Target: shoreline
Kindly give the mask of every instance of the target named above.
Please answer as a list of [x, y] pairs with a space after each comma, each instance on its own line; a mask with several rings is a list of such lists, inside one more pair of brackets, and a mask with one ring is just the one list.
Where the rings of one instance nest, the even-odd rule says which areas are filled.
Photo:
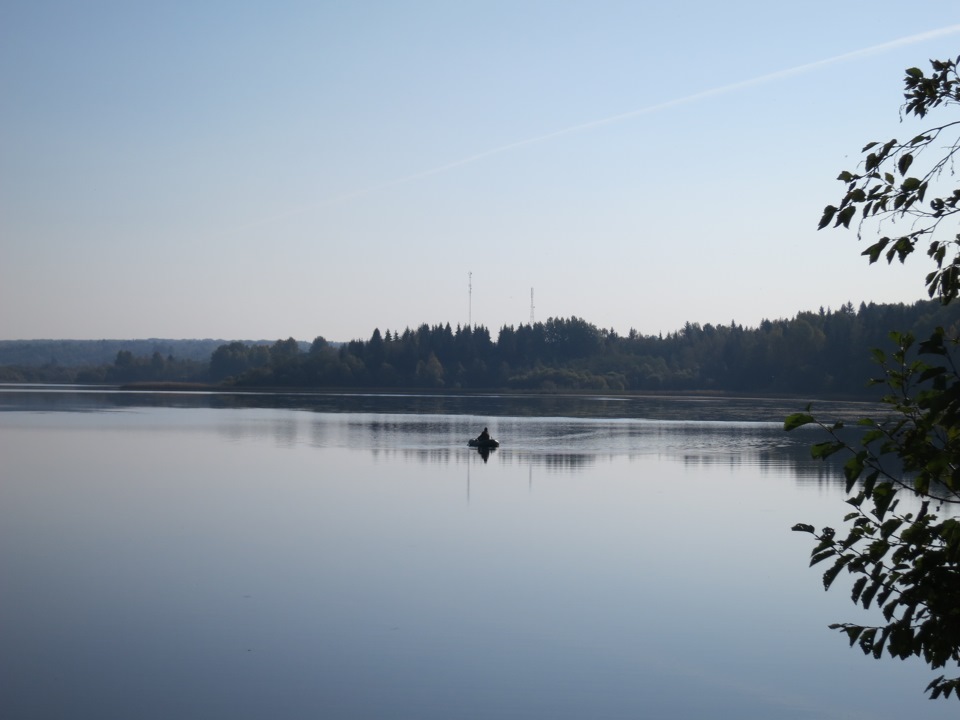
[[236, 394], [357, 395], [445, 397], [482, 397], [497, 396], [543, 398], [567, 397], [575, 398], [646, 399], [666, 398], [756, 400], [793, 400], [815, 402], [831, 401], [836, 402], [879, 402], [879, 397], [866, 395], [832, 394], [817, 395], [750, 392], [736, 392], [711, 390], [616, 391], [566, 390], [546, 391], [502, 389], [403, 388], [282, 386], [243, 386], [207, 383], [173, 382], [141, 382], [107, 386], [78, 384], [82, 387], [109, 387], [123, 391], [156, 392], [194, 392]]

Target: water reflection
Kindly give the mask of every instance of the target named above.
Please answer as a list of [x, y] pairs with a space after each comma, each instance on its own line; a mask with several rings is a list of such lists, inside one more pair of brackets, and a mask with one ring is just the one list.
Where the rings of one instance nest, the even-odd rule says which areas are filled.
[[467, 447], [467, 455], [502, 464], [542, 467], [550, 471], [577, 472], [622, 457], [632, 460], [653, 456], [678, 460], [690, 468], [715, 466], [733, 469], [747, 466], [773, 472], [790, 472], [801, 482], [842, 481], [842, 456], [833, 456], [825, 462], [812, 460], [809, 447], [815, 439], [814, 432], [798, 431], [787, 435], [777, 423], [736, 423], [560, 418], [484, 418], [440, 416], [431, 417], [392, 415], [387, 422], [378, 416], [351, 416], [315, 414], [304, 421], [327, 428], [322, 434], [325, 443], [362, 449], [411, 462], [447, 464], [463, 460], [465, 442], [479, 422], [487, 423], [501, 440], [501, 447], [489, 455]]
[[[85, 717], [187, 718], [342, 717], [435, 720], [513, 717], [549, 720], [641, 717], [730, 719], [951, 717], [952, 705], [928, 703], [921, 694], [929, 674], [906, 663], [872, 663], [825, 627], [852, 614], [847, 593], [822, 594], [817, 571], [806, 571], [809, 545], [788, 528], [797, 521], [833, 522], [844, 513], [840, 466], [809, 459], [810, 432], [787, 433], [762, 417], [721, 422], [700, 417], [615, 416], [630, 403], [600, 399], [547, 402], [553, 415], [540, 417], [493, 398], [451, 413], [436, 412], [447, 400], [417, 398], [417, 410], [377, 398], [351, 399], [341, 408], [221, 407], [221, 398], [202, 401], [74, 393], [75, 404], [51, 393], [0, 393], [0, 571], [4, 593], [0, 609], [0, 704], [8, 717]], [[485, 458], [465, 443], [485, 425], [504, 444]], [[872, 687], [869, 694], [850, 695], [849, 687]]]
[[[510, 465], [529, 465], [553, 473], [580, 472], [623, 455], [632, 460], [651, 455], [681, 460], [689, 469], [712, 467], [758, 467], [765, 472], [789, 472], [798, 484], [843, 485], [842, 456], [834, 456], [823, 462], [810, 459], [809, 448], [816, 438], [814, 429], [803, 429], [789, 434], [782, 432], [781, 419], [801, 406], [797, 401], [701, 398], [649, 398], [383, 395], [302, 393], [296, 394], [150, 393], [96, 390], [29, 389], [0, 386], [0, 411], [71, 412], [135, 411], [139, 408], [260, 409], [266, 414], [244, 423], [217, 423], [215, 428], [235, 442], [263, 438], [265, 425], [278, 448], [293, 449], [303, 442], [318, 448], [343, 447], [371, 453], [375, 458], [427, 464], [450, 465], [473, 459]], [[486, 425], [505, 443], [495, 456], [464, 448], [466, 441]], [[877, 408], [861, 404], [824, 403], [823, 412], [831, 417], [853, 417]], [[307, 411], [305, 415], [292, 415], [284, 411], [290, 408]]]
[[[805, 407], [807, 400], [697, 396], [627, 396], [474, 395], [295, 392], [155, 392], [81, 386], [37, 386], [0, 384], [0, 412], [15, 410], [83, 412], [150, 407], [233, 409], [246, 408], [307, 410], [314, 412], [392, 414], [597, 418], [626, 418], [672, 420], [782, 422], [784, 417]], [[824, 401], [817, 401], [814, 407], [822, 417], [848, 419], [878, 411], [877, 404]]]
[[[824, 461], [811, 460], [809, 447], [819, 436], [811, 427], [785, 434], [781, 418], [797, 407], [792, 401], [692, 398], [518, 397], [404, 396], [323, 394], [280, 394], [150, 393], [79, 389], [58, 392], [53, 389], [4, 386], [0, 388], [0, 412], [136, 412], [149, 408], [212, 410], [255, 409], [241, 418], [197, 414], [215, 431], [235, 443], [271, 437], [277, 448], [292, 450], [304, 444], [317, 448], [338, 447], [371, 454], [375, 459], [437, 465], [461, 464], [473, 460], [504, 465], [529, 465], [554, 473], [580, 472], [622, 456], [632, 460], [654, 456], [679, 460], [690, 469], [714, 467], [756, 467], [765, 472], [789, 472], [798, 483], [843, 484], [841, 455]], [[466, 441], [486, 425], [503, 444], [494, 454], [466, 448]], [[834, 404], [826, 410], [847, 418], [867, 411], [867, 406]], [[304, 411], [291, 413], [289, 407]]]
[[484, 463], [488, 461], [490, 456], [492, 452], [495, 452], [497, 448], [483, 447], [477, 447], [476, 450], [478, 455], [483, 459]]

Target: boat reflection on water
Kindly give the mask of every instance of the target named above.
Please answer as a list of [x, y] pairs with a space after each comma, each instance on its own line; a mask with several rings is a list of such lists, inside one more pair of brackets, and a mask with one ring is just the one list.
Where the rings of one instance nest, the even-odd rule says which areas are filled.
[[476, 448], [486, 464], [488, 460], [491, 452], [496, 450], [500, 446], [500, 442], [490, 437], [486, 426], [482, 434], [477, 438], [468, 440], [467, 447]]
[[476, 446], [477, 453], [481, 456], [485, 464], [489, 459], [491, 453], [496, 451], [497, 447], [493, 446], [479, 445], [481, 446]]

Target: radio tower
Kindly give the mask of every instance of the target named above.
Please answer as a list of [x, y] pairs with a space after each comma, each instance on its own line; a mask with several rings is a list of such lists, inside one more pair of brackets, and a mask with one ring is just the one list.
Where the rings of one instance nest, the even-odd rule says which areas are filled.
[[468, 327], [472, 328], [472, 270], [468, 274]]
[[535, 308], [534, 303], [534, 290], [531, 286], [530, 295], [530, 326], [532, 327], [534, 324], [534, 316], [535, 318], [534, 312]]

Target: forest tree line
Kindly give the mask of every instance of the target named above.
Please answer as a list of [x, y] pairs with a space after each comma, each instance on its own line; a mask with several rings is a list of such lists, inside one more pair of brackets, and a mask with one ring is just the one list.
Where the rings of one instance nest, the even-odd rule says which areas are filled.
[[122, 340], [115, 339], [83, 340], [65, 339], [53, 340], [0, 340], [0, 366], [11, 366], [34, 367], [38, 366], [93, 367], [113, 362], [120, 351], [128, 351], [137, 357], [152, 356], [155, 352], [164, 357], [174, 356], [182, 360], [208, 361], [212, 352], [226, 340], [211, 339], [149, 339]]
[[633, 330], [624, 336], [576, 317], [502, 327], [495, 340], [486, 326], [421, 325], [415, 329], [374, 331], [368, 339], [333, 345], [320, 336], [308, 345], [291, 338], [270, 343], [229, 342], [218, 346], [207, 361], [180, 359], [156, 351], [148, 356], [139, 356], [121, 349], [111, 364], [82, 368], [8, 366], [0, 369], [0, 380], [98, 383], [163, 382], [201, 382], [243, 387], [294, 387], [412, 389], [633, 392], [656, 391], [699, 391], [870, 396], [863, 380], [876, 374], [869, 350], [888, 347], [891, 328], [924, 337], [937, 326], [948, 328], [960, 325], [960, 307], [942, 305], [932, 300], [912, 304], [845, 304], [838, 310], [805, 311], [788, 320], [765, 320], [757, 327], [688, 323], [680, 330], [664, 335], [645, 335]]

